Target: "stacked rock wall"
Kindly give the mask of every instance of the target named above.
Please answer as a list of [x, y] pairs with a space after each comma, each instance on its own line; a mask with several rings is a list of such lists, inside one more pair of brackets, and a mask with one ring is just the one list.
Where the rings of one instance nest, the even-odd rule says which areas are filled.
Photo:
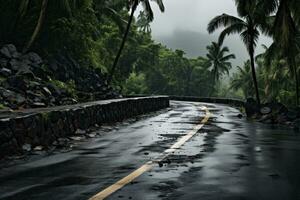
[[116, 122], [131, 117], [165, 108], [169, 106], [169, 98], [165, 96], [158, 96], [154, 97], [149, 97], [133, 98], [109, 100], [99, 101], [73, 105], [67, 106], [62, 106], [47, 108], [25, 110], [21, 112], [14, 112], [0, 115], [0, 159], [9, 155], [22, 154], [24, 144], [30, 144], [32, 147], [40, 145], [46, 147], [50, 145], [59, 138], [71, 136], [78, 130], [84, 130], [96, 124], [100, 125], [104, 123]]

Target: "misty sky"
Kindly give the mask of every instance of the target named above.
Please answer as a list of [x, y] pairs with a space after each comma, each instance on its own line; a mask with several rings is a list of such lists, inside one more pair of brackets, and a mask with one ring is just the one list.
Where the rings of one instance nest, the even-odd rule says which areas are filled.
[[[160, 12], [157, 5], [153, 4], [152, 6], [155, 14], [155, 20], [151, 23], [153, 37], [156, 41], [166, 45], [170, 48], [176, 49], [176, 48], [185, 50], [190, 57], [196, 57], [200, 55], [205, 56], [206, 52], [206, 46], [212, 41], [217, 41], [219, 31], [212, 35], [209, 35], [206, 29], [209, 21], [214, 17], [223, 13], [234, 15], [236, 15], [236, 8], [233, 0], [164, 0], [166, 11], [163, 13]], [[247, 53], [238, 35], [229, 37], [225, 42], [225, 45], [229, 47], [232, 53], [236, 54], [237, 60], [232, 63], [235, 65], [240, 65], [244, 60], [248, 59]], [[263, 37], [262, 38], [259, 43], [270, 44], [270, 39]], [[261, 48], [259, 44], [257, 53], [261, 52]]]

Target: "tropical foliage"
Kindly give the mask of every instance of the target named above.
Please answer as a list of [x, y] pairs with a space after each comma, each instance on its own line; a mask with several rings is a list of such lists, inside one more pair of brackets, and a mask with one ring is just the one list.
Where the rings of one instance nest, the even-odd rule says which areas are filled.
[[[154, 41], [151, 35], [151, 22], [154, 18], [153, 6], [157, 6], [163, 12], [165, 8], [162, 0], [99, 0], [12, 0], [8, 1], [0, 0], [0, 46], [11, 43], [24, 51], [35, 51], [49, 61], [59, 54], [68, 54], [78, 62], [80, 67], [97, 69], [103, 73], [114, 88], [124, 94], [166, 94], [200, 96], [253, 97], [262, 102], [277, 100], [290, 105], [299, 104], [300, 42], [299, 36], [300, 24], [300, 9], [299, 0], [235, 0], [238, 16], [222, 14], [212, 19], [208, 26], [210, 34], [218, 29], [223, 28], [218, 40], [207, 47], [207, 53], [206, 57], [189, 58], [184, 51], [171, 49]], [[239, 67], [232, 66], [231, 61], [236, 57], [228, 51], [231, 47], [221, 46], [227, 35], [238, 34], [245, 46], [249, 54], [249, 60]], [[273, 44], [265, 49], [265, 53], [256, 56], [256, 48], [259, 38], [263, 34], [273, 39]], [[136, 13], [138, 5], [141, 5], [140, 13]], [[226, 75], [231, 77], [226, 79]]]
[[265, 22], [265, 18], [262, 17], [262, 11], [259, 5], [260, 1], [256, 0], [248, 1], [250, 0], [236, 0], [238, 14], [240, 18], [226, 14], [223, 14], [212, 19], [208, 26], [208, 32], [212, 33], [217, 29], [222, 26], [226, 27], [221, 33], [219, 37], [219, 42], [223, 42], [224, 38], [228, 35], [237, 33], [241, 35], [240, 36], [246, 47], [250, 57], [250, 61], [252, 74], [253, 82], [255, 89], [256, 95], [256, 99], [260, 105], [260, 99], [256, 74], [254, 57], [255, 59], [255, 48], [260, 35], [259, 28], [263, 29]]
[[235, 55], [234, 54], [230, 54], [226, 55], [229, 51], [228, 47], [222, 47], [222, 44], [214, 42], [209, 46], [207, 46], [208, 53], [207, 54], [207, 60], [208, 58], [207, 66], [211, 72], [212, 76], [212, 87], [216, 87], [219, 82], [221, 77], [225, 74], [229, 75], [229, 71], [232, 67], [232, 65], [230, 61], [231, 59], [235, 59]]
[[[208, 26], [208, 31], [211, 33], [222, 26], [226, 28], [220, 33], [219, 40], [221, 43], [227, 35], [238, 33], [245, 45], [250, 56], [250, 60], [246, 62], [243, 68], [238, 67], [238, 71], [233, 77], [231, 83], [231, 88], [236, 90], [239, 89], [243, 91], [243, 97], [253, 96], [252, 89], [254, 89], [258, 103], [260, 103], [260, 95], [264, 101], [269, 101], [278, 100], [282, 102], [287, 102], [291, 103], [291, 98], [294, 97], [294, 104], [299, 104], [299, 60], [296, 59], [299, 57], [299, 23], [300, 13], [299, 15], [300, 3], [296, 0], [235, 0], [239, 17], [232, 16], [227, 14], [220, 15], [211, 20]], [[266, 51], [263, 55], [257, 56], [261, 58], [255, 61], [255, 50], [259, 37], [261, 33], [273, 38], [273, 43]], [[252, 73], [252, 83], [249, 82], [249, 74]], [[295, 81], [290, 81], [292, 77]], [[293, 91], [292, 87], [296, 88]]]

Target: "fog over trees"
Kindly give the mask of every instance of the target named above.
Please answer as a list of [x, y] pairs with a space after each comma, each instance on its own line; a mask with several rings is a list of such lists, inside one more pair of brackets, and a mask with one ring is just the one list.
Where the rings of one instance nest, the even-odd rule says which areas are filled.
[[[189, 57], [205, 56], [207, 51], [206, 48], [212, 41], [217, 41], [220, 31], [218, 31], [210, 36], [208, 33], [206, 27], [210, 20], [217, 15], [225, 13], [237, 16], [236, 6], [233, 0], [183, 0], [173, 0], [171, 1], [165, 1], [164, 4], [168, 9], [163, 13], [160, 12], [157, 6], [153, 6], [155, 16], [157, 16], [151, 24], [153, 38], [157, 41], [162, 43], [173, 49], [183, 49]], [[236, 59], [232, 61], [233, 65], [232, 71], [237, 71], [236, 65], [241, 65], [248, 59], [248, 55], [238, 35], [230, 36], [224, 43], [225, 45], [230, 47], [231, 52], [236, 55]], [[271, 43], [271, 39], [264, 36], [260, 39], [257, 51], [257, 53], [261, 53], [265, 51], [260, 45], [265, 43], [268, 47]]]

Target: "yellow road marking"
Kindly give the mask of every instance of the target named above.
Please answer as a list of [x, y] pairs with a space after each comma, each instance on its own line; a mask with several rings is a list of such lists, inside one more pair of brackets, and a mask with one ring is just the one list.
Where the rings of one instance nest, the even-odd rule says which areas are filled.
[[172, 145], [169, 149], [165, 150], [163, 154], [154, 160], [148, 162], [127, 176], [120, 180], [114, 184], [108, 187], [92, 197], [88, 200], [102, 200], [106, 198], [115, 192], [131, 182], [135, 179], [137, 178], [144, 173], [152, 169], [156, 163], [158, 163], [162, 161], [172, 153], [173, 153], [177, 150], [196, 134], [204, 125], [206, 123], [207, 123], [211, 115], [207, 107], [205, 107], [200, 108], [206, 111], [206, 115], [205, 116], [202, 120], [200, 124], [196, 125], [193, 129], [184, 136], [178, 139], [176, 143]]

